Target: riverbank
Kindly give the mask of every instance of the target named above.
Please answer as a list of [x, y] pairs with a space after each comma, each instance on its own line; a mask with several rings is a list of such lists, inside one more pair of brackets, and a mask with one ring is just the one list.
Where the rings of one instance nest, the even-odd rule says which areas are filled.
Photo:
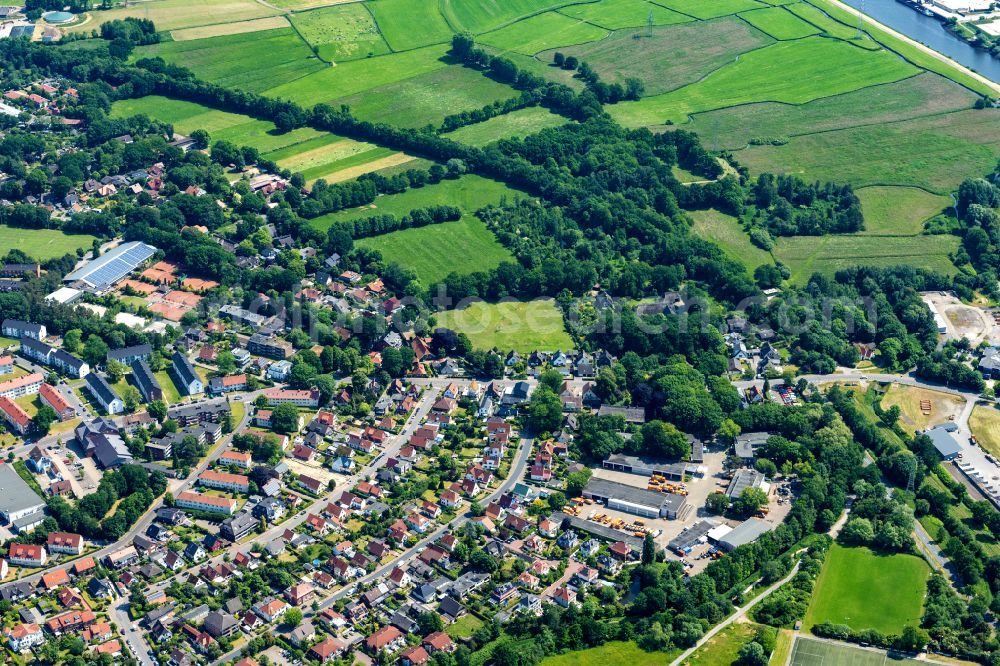
[[[946, 65], [961, 76], [953, 76], [949, 77], [981, 94], [987, 94], [991, 96], [1000, 96], [1000, 84], [966, 67], [947, 56], [863, 13], [861, 18], [868, 24], [876, 28], [887, 36], [902, 42], [906, 45]], [[858, 14], [858, 10], [839, 0], [819, 0], [815, 3], [819, 6], [827, 4], [832, 6], [853, 16]], [[904, 58], [909, 56], [905, 53], [900, 53]], [[874, 33], [873, 37], [879, 39], [879, 35]], [[892, 48], [892, 44], [887, 44], [888, 48]], [[949, 76], [944, 72], [938, 71], [944, 75]], [[977, 85], [969, 85], [972, 81]]]

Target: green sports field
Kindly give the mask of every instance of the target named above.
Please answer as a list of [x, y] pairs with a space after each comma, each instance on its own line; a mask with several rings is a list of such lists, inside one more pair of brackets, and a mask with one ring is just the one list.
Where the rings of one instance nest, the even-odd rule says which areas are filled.
[[40, 262], [63, 256], [68, 253], [73, 254], [79, 248], [89, 249], [96, 237], [82, 234], [66, 234], [58, 230], [50, 229], [27, 229], [10, 227], [5, 225], [0, 225], [0, 256], [6, 255], [11, 249], [19, 249]]
[[919, 625], [930, 569], [924, 560], [916, 556], [902, 554], [882, 555], [866, 548], [847, 548], [833, 543], [825, 560], [823, 569], [816, 582], [811, 602], [803, 623], [804, 630], [823, 622], [847, 625], [855, 630], [875, 629], [885, 634], [899, 634], [906, 625]]
[[503, 138], [521, 137], [536, 133], [544, 129], [566, 124], [569, 120], [541, 107], [528, 107], [481, 122], [463, 127], [443, 135], [456, 141], [478, 147]]
[[540, 299], [535, 301], [490, 303], [476, 301], [461, 309], [449, 310], [437, 314], [438, 325], [467, 334], [475, 348], [487, 350], [494, 348], [504, 351], [514, 350], [520, 353], [528, 353], [534, 350], [556, 350], [573, 348], [573, 341], [563, 327], [562, 314], [552, 299]]
[[893, 665], [904, 666], [926, 663], [911, 659], [890, 658], [884, 651], [819, 640], [800, 636], [796, 638], [792, 651], [789, 666], [889, 666]]
[[383, 38], [372, 15], [362, 3], [347, 3], [293, 14], [292, 21], [299, 34], [312, 46], [317, 48], [320, 57], [335, 62], [369, 57], [389, 53], [389, 47]]

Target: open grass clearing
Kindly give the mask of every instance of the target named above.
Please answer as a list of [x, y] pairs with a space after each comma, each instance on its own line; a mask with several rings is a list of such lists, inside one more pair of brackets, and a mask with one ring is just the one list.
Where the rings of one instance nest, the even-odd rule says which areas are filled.
[[996, 165], [996, 146], [1000, 144], [1000, 109], [964, 111], [897, 122], [792, 137], [787, 144], [779, 146], [751, 146], [737, 153], [738, 161], [755, 172], [791, 173], [809, 180], [829, 180], [850, 183], [857, 187], [868, 185], [894, 185], [915, 186], [944, 195], [957, 188], [963, 179], [971, 174], [986, 174]]
[[55, 229], [25, 229], [0, 225], [0, 256], [6, 255], [11, 249], [19, 249], [40, 262], [70, 254], [74, 254], [78, 248], [89, 249], [96, 237], [83, 234], [67, 234]]
[[[883, 651], [870, 648], [864, 648], [841, 643], [836, 643], [798, 636], [795, 641], [790, 660], [789, 666], [907, 666], [925, 663], [917, 660], [901, 658], [891, 658]], [[772, 663], [778, 665], [772, 659]]]
[[396, 51], [407, 50], [429, 45], [450, 42], [453, 31], [439, 11], [438, 3], [425, 0], [374, 0], [365, 4], [372, 13], [381, 32], [392, 49]]
[[[965, 403], [961, 398], [942, 392], [920, 387], [892, 384], [882, 399], [881, 404], [884, 410], [897, 404], [901, 411], [900, 421], [903, 428], [911, 433], [948, 422], [959, 415]], [[931, 406], [929, 410], [922, 411], [921, 403]]]
[[954, 236], [936, 235], [905, 237], [884, 237], [875, 242], [872, 238], [859, 235], [829, 235], [825, 236], [796, 236], [777, 239], [773, 253], [777, 259], [789, 267], [792, 282], [803, 285], [814, 272], [831, 277], [838, 271], [857, 266], [889, 267], [903, 264], [917, 266], [949, 275], [954, 274], [957, 270], [947, 255], [957, 249], [959, 239]]
[[418, 75], [337, 100], [337, 105], [346, 104], [357, 118], [374, 122], [385, 122], [404, 127], [419, 127], [429, 124], [437, 125], [448, 115], [462, 111], [478, 109], [495, 101], [505, 100], [516, 96], [514, 89], [484, 76], [480, 72], [458, 65], [452, 66]]
[[865, 230], [857, 234], [871, 236], [916, 235], [922, 233], [924, 222], [952, 205], [950, 197], [932, 194], [921, 189], [909, 187], [873, 186], [859, 189], [855, 192], [860, 200], [865, 221]]
[[981, 447], [988, 452], [995, 456], [1000, 456], [1000, 410], [985, 404], [975, 406], [969, 420], [969, 427]]
[[379, 250], [386, 262], [399, 264], [413, 270], [422, 284], [429, 285], [441, 280], [451, 273], [466, 274], [493, 269], [504, 261], [511, 262], [515, 261], [509, 250], [498, 243], [493, 234], [479, 218], [467, 212], [459, 220], [398, 231], [355, 241], [357, 246]]
[[449, 62], [444, 58], [447, 47], [438, 45], [425, 48], [371, 58], [344, 62], [269, 89], [265, 92], [268, 96], [288, 99], [307, 106], [323, 103], [331, 103], [335, 100], [447, 67]]
[[789, 40], [798, 39], [819, 33], [820, 29], [792, 14], [782, 7], [771, 7], [742, 13], [738, 16], [777, 40]]
[[556, 350], [573, 348], [573, 341], [565, 330], [561, 312], [552, 299], [539, 299], [531, 301], [503, 301], [496, 303], [474, 301], [464, 308], [440, 312], [437, 316], [438, 325], [467, 334], [475, 348], [487, 350], [494, 348], [504, 351], [514, 350], [520, 353], [529, 353], [534, 350]]
[[[735, 17], [726, 17], [709, 21], [654, 27], [651, 37], [644, 32], [637, 40], [634, 30], [618, 30], [603, 40], [558, 49], [566, 55], [573, 55], [586, 62], [608, 83], [623, 82], [626, 77], [636, 77], [644, 82], [647, 96], [660, 94], [695, 82], [723, 66], [734, 61], [739, 54], [749, 52], [772, 43], [771, 38]], [[551, 63], [553, 52], [547, 51], [537, 56], [542, 62]]]
[[212, 25], [175, 30], [170, 33], [171, 39], [176, 42], [248, 33], [274, 29], [288, 28], [289, 24], [286, 18], [282, 16], [274, 16], [232, 23]]
[[609, 36], [609, 32], [590, 23], [555, 12], [546, 12], [479, 36], [478, 41], [500, 49], [512, 51], [526, 55], [532, 55], [546, 49], [562, 47], [596, 41]]
[[289, 81], [329, 67], [313, 55], [309, 48], [289, 26], [284, 28], [184, 41], [167, 42], [136, 48], [135, 58], [158, 56], [169, 62], [191, 69], [199, 78], [227, 87], [259, 93], [272, 85], [275, 80]]
[[676, 11], [704, 20], [761, 8], [767, 6], [754, 0], [713, 0], [709, 3], [702, 0], [657, 0], [657, 3]]
[[572, 4], [574, 0], [444, 0], [441, 4], [442, 11], [456, 31], [466, 31], [476, 34], [488, 31], [526, 17], [535, 15], [565, 5]]
[[647, 652], [638, 647], [634, 642], [612, 641], [601, 646], [579, 651], [568, 652], [561, 655], [547, 657], [541, 662], [541, 666], [662, 666], [671, 662], [680, 652], [676, 650], [669, 652]]
[[563, 125], [569, 122], [566, 118], [554, 113], [543, 107], [529, 107], [495, 117], [482, 122], [466, 126], [445, 134], [443, 136], [468, 145], [479, 147], [500, 139], [515, 137], [519, 138], [536, 133], [544, 129]]
[[668, 120], [678, 123], [685, 121], [689, 114], [744, 104], [769, 101], [802, 104], [818, 98], [844, 93], [874, 85], [900, 80], [916, 74], [920, 71], [887, 51], [869, 52], [842, 42], [815, 36], [795, 41], [781, 42], [741, 55], [739, 61], [720, 68], [699, 81], [674, 91], [633, 102], [626, 102], [610, 107], [610, 113], [620, 122], [629, 127], [662, 124]]
[[751, 275], [756, 267], [765, 264], [774, 264], [770, 253], [752, 244], [747, 233], [743, 229], [739, 221], [734, 217], [713, 209], [691, 211], [687, 214], [695, 221], [691, 231], [697, 236], [713, 242], [717, 245], [732, 259], [744, 264]]
[[930, 568], [922, 558], [907, 554], [879, 554], [867, 548], [846, 548], [835, 543], [830, 548], [820, 575], [817, 579], [811, 601], [803, 623], [804, 630], [823, 622], [844, 624], [857, 631], [875, 629], [885, 634], [899, 634], [906, 625], [919, 626]]
[[277, 15], [280, 11], [252, 0], [214, 0], [208, 3], [197, 0], [150, 0], [134, 3], [127, 7], [87, 12], [91, 21], [68, 27], [68, 32], [87, 31], [99, 27], [102, 23], [127, 17], [148, 18], [154, 22], [158, 30], [165, 31], [215, 24], [224, 24]]
[[759, 625], [737, 622], [729, 625], [723, 629], [695, 651], [685, 662], [685, 666], [730, 666], [738, 661], [738, 652], [742, 646], [752, 640], [755, 631]]
[[691, 21], [690, 17], [645, 0], [601, 0], [597, 2], [570, 5], [559, 10], [560, 13], [579, 19], [588, 21], [598, 26], [611, 30], [640, 27], [645, 28], [651, 14], [653, 25], [669, 25]]
[[713, 150], [736, 150], [744, 147], [754, 138], [787, 137], [865, 125], [873, 125], [969, 109], [976, 97], [966, 89], [934, 73], [923, 73], [903, 80], [830, 97], [821, 98], [802, 105], [775, 103], [759, 103], [695, 114], [690, 123], [678, 126], [698, 133], [706, 147]]
[[348, 3], [294, 14], [291, 20], [301, 36], [312, 46], [317, 47], [321, 58], [335, 62], [381, 55], [389, 52], [389, 47], [383, 38], [371, 13], [361, 3]]

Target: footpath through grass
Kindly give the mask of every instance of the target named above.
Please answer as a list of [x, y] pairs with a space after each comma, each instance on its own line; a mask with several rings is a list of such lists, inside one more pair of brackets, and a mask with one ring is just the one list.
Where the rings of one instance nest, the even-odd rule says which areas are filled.
[[867, 548], [848, 548], [833, 543], [815, 587], [803, 624], [805, 630], [824, 622], [847, 625], [855, 630], [875, 629], [885, 634], [898, 634], [908, 625], [919, 626], [930, 569], [922, 558], [906, 554], [881, 555]]

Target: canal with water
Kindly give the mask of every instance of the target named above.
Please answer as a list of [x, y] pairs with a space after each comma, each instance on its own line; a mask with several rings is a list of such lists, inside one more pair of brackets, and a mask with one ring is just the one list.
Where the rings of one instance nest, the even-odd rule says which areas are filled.
[[987, 78], [1000, 84], [1000, 60], [987, 52], [973, 47], [947, 30], [938, 18], [928, 17], [911, 7], [893, 0], [840, 0], [856, 9], [864, 5], [864, 13], [885, 25], [926, 45]]

